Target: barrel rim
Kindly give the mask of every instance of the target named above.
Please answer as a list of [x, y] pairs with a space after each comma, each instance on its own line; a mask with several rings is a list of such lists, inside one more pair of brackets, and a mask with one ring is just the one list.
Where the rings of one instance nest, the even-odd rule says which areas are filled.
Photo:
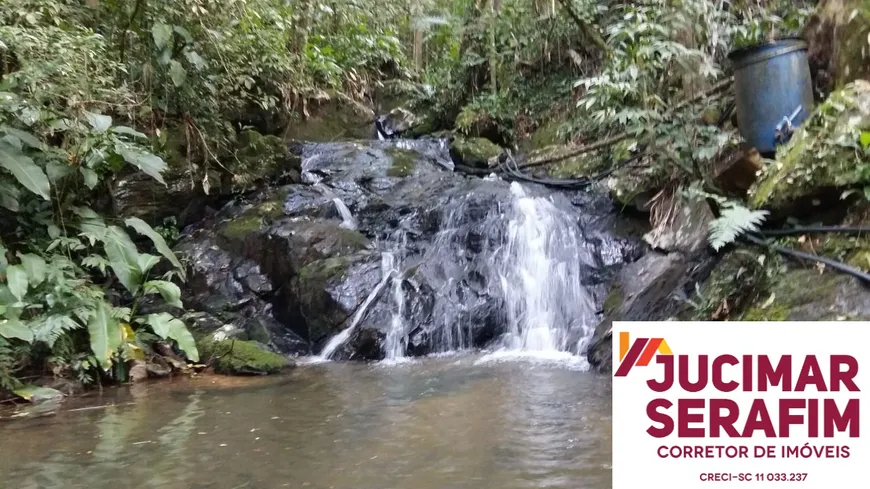
[[[808, 48], [808, 44], [804, 39], [799, 36], [787, 36], [776, 38], [751, 45], [731, 51], [727, 56], [730, 61], [735, 64], [744, 66], [753, 62], [752, 54], [758, 54], [760, 49], [774, 47], [780, 44], [784, 46], [789, 44], [798, 50]], [[792, 40], [792, 44], [787, 42]]]

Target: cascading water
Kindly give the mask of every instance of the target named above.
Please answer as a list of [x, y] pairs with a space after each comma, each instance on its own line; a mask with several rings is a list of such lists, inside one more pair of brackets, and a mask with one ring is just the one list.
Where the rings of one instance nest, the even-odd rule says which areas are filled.
[[[584, 281], [603, 264], [594, 240], [602, 237], [588, 238], [583, 217], [567, 195], [533, 185], [506, 182], [494, 176], [483, 179], [462, 177], [453, 172], [444, 141], [399, 140], [346, 145], [312, 146], [303, 163], [303, 176], [341, 209], [345, 200], [358, 208], [354, 228], [380, 242], [381, 266], [364, 268], [357, 279], [350, 271], [346, 285], [336, 291], [360, 290], [366, 293], [349, 326], [331, 338], [318, 357], [322, 359], [338, 358], [337, 351], [351, 349], [359, 338], [378, 338], [381, 359], [392, 363], [406, 356], [486, 347], [500, 354], [579, 359], [598, 319], [596, 301]], [[392, 154], [406, 155], [408, 151], [418, 154], [411, 176], [394, 178]], [[369, 290], [374, 282], [370, 273], [379, 269], [381, 278], [374, 290]], [[344, 224], [353, 218], [340, 211]], [[406, 165], [397, 173], [408, 172]]]
[[391, 286], [391, 298], [393, 310], [391, 316], [390, 325], [385, 338], [384, 347], [385, 361], [396, 361], [404, 357], [404, 353], [406, 349], [406, 326], [404, 318], [405, 300], [404, 294], [402, 288], [403, 280], [402, 273], [397, 267], [398, 261], [395, 253], [385, 253], [384, 269], [389, 269], [389, 273], [394, 277]]
[[505, 349], [545, 353], [572, 351], [568, 342], [571, 330], [581, 328], [579, 341], [591, 334], [595, 312], [594, 300], [582, 283], [583, 263], [591, 259], [583, 243], [575, 218], [556, 207], [549, 198], [529, 196], [518, 182], [510, 184], [513, 200], [505, 244], [497, 251], [494, 273], [499, 279], [508, 315], [507, 333], [503, 342]]
[[382, 256], [382, 276], [381, 280], [378, 284], [369, 294], [359, 308], [355, 313], [349, 326], [338, 334], [329, 340], [318, 357], [322, 360], [329, 360], [338, 349], [347, 342], [367, 312], [369, 307], [378, 297], [382, 292], [384, 288], [395, 275], [392, 264], [393, 258], [391, 253], [384, 253]]

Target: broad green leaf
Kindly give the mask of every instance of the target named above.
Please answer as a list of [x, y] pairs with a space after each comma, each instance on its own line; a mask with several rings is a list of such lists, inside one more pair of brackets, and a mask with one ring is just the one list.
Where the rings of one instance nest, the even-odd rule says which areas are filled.
[[162, 184], [166, 185], [161, 173], [167, 168], [166, 163], [159, 157], [150, 153], [145, 153], [140, 150], [132, 148], [126, 145], [118, 144], [116, 148], [117, 153], [121, 155], [128, 163], [132, 164]]
[[172, 28], [168, 25], [164, 23], [158, 22], [153, 25], [151, 31], [152, 36], [155, 44], [158, 49], [163, 49], [168, 43], [171, 38], [172, 32]]
[[171, 282], [159, 280], [145, 282], [144, 287], [145, 294], [159, 293], [168, 305], [182, 309], [183, 305], [180, 299], [181, 297], [181, 292], [179, 287], [175, 284]]
[[112, 316], [110, 306], [104, 302], [100, 302], [97, 307], [88, 324], [88, 329], [91, 349], [103, 370], [108, 370], [112, 365], [111, 359], [122, 343], [122, 331], [119, 321]]
[[109, 260], [110, 265], [116, 276], [125, 288], [133, 294], [137, 293], [141, 284], [141, 274], [138, 265], [138, 258], [139, 254], [135, 245], [124, 230], [116, 226], [109, 226], [106, 231], [101, 241], [103, 242], [106, 255]]
[[202, 57], [196, 52], [191, 50], [186, 50], [184, 54], [188, 62], [193, 66], [198, 69], [204, 68], [206, 64]]
[[22, 266], [26, 272], [31, 286], [37, 286], [45, 280], [46, 272], [46, 263], [42, 257], [32, 254], [24, 254], [18, 253], [18, 256], [21, 261]]
[[85, 185], [91, 190], [96, 187], [99, 181], [99, 178], [96, 172], [86, 167], [82, 166], [79, 169], [83, 177]]
[[187, 73], [183, 66], [179, 62], [174, 60], [170, 60], [169, 65], [169, 75], [173, 82], [176, 87], [181, 87], [184, 83], [186, 79]]
[[185, 354], [189, 360], [195, 362], [199, 361], [199, 356], [194, 339], [184, 323], [167, 313], [161, 313], [157, 314], [151, 314], [146, 317], [146, 323], [151, 327], [153, 332], [161, 338], [174, 340]]
[[148, 139], [146, 135], [131, 128], [126, 126], [113, 126], [111, 131], [118, 134], [123, 134], [128, 135], [139, 138], [144, 138]]
[[50, 184], [48, 179], [42, 169], [35, 164], [32, 159], [23, 154], [22, 152], [7, 143], [0, 141], [0, 165], [14, 175], [20, 184], [32, 192], [40, 196], [45, 200], [49, 200], [50, 190]]
[[14, 394], [29, 402], [38, 403], [61, 399], [66, 396], [61, 392], [55, 389], [29, 384], [13, 391]]
[[173, 26], [173, 30], [182, 36], [186, 42], [190, 43], [194, 41], [191, 35], [188, 30], [181, 26], [175, 25], [177, 26]]
[[6, 272], [7, 278], [7, 285], [10, 291], [19, 301], [23, 301], [28, 289], [28, 278], [27, 273], [23, 267], [18, 265], [7, 266]]
[[862, 146], [862, 147], [866, 148], [870, 147], [870, 131], [862, 131], [860, 137], [860, 142]]
[[104, 132], [108, 130], [111, 126], [112, 122], [112, 118], [110, 116], [89, 112], [85, 112], [85, 116], [88, 122], [95, 131], [100, 132]]
[[0, 322], [0, 336], [9, 339], [20, 339], [27, 342], [33, 342], [33, 333], [28, 326], [17, 319], [6, 319], [1, 321]]
[[46, 165], [46, 172], [48, 177], [50, 181], [55, 183], [59, 180], [73, 173], [73, 168], [68, 165], [60, 163], [56, 161], [49, 161]]
[[146, 253], [141, 253], [138, 258], [138, 267], [140, 272], [144, 275], [148, 273], [160, 260], [160, 258], [156, 256]]
[[136, 217], [132, 217], [125, 220], [126, 225], [133, 228], [138, 233], [149, 238], [154, 244], [157, 251], [171, 262], [179, 271], [183, 279], [185, 277], [184, 270], [180, 262], [165, 241], [163, 237], [144, 221]]
[[39, 139], [29, 132], [9, 127], [10, 126], [0, 125], [0, 131], [18, 138], [21, 142], [30, 147], [35, 149], [44, 150], [45, 146]]
[[0, 182], [0, 206], [1, 206], [13, 212], [18, 212], [19, 208], [19, 204], [18, 200], [20, 193], [18, 188], [6, 182]]

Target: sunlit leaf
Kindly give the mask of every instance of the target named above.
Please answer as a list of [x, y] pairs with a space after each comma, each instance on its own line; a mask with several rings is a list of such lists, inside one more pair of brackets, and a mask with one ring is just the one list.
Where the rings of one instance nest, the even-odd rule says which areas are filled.
[[112, 122], [112, 118], [109, 116], [90, 112], [86, 112], [85, 116], [88, 122], [91, 126], [96, 132], [104, 132], [108, 130], [111, 126]]
[[35, 287], [42, 283], [45, 279], [46, 273], [46, 262], [42, 257], [32, 254], [24, 254], [18, 253], [18, 256], [21, 261], [22, 266], [26, 272], [30, 285]]
[[49, 200], [50, 190], [50, 183], [47, 177], [41, 168], [34, 164], [33, 160], [25, 155], [19, 150], [10, 145], [4, 141], [0, 141], [0, 165], [14, 175], [20, 184], [32, 192], [40, 196], [45, 200]]
[[33, 333], [28, 326], [17, 319], [5, 319], [0, 321], [0, 336], [9, 339], [20, 339], [27, 342], [33, 341]]
[[146, 153], [123, 144], [116, 144], [116, 152], [121, 155], [128, 163], [132, 164], [162, 184], [166, 185], [161, 173], [167, 168], [166, 163], [159, 157], [150, 153]]
[[101, 240], [103, 242], [106, 255], [109, 260], [110, 265], [116, 276], [121, 283], [127, 290], [134, 294], [140, 289], [141, 274], [138, 265], [138, 251], [135, 245], [124, 230], [116, 226], [109, 226]]
[[195, 362], [199, 361], [199, 355], [193, 337], [183, 322], [166, 313], [160, 313], [147, 315], [146, 322], [152, 329], [156, 335], [164, 339], [170, 339], [174, 340], [185, 354], [189, 360]]
[[159, 49], [163, 49], [168, 43], [172, 35], [172, 28], [168, 25], [164, 23], [158, 22], [152, 26], [151, 32], [155, 45]]
[[7, 267], [6, 271], [7, 285], [10, 291], [19, 301], [23, 301], [28, 289], [28, 278], [27, 273], [23, 267], [19, 265], [12, 265]]
[[132, 217], [125, 220], [126, 225], [133, 228], [138, 233], [149, 238], [153, 243], [158, 252], [170, 261], [179, 271], [183, 279], [185, 275], [184, 270], [179, 260], [165, 241], [162, 235], [156, 232], [153, 228], [140, 218]]
[[179, 62], [174, 60], [169, 60], [169, 74], [172, 81], [175, 86], [178, 87], [182, 86], [185, 82], [187, 76], [187, 72]]
[[30, 147], [35, 149], [44, 150], [45, 146], [40, 140], [31, 133], [0, 124], [0, 131], [14, 136], [20, 140], [21, 142]]
[[122, 332], [119, 321], [111, 316], [110, 306], [104, 302], [100, 302], [97, 307], [88, 324], [88, 328], [91, 350], [102, 368], [107, 371], [111, 366], [111, 359], [122, 343]]
[[79, 169], [83, 177], [85, 185], [90, 189], [95, 188], [99, 181], [98, 175], [95, 171], [83, 166], [79, 168]]
[[180, 309], [184, 307], [180, 299], [181, 295], [180, 288], [175, 284], [171, 282], [159, 280], [154, 281], [147, 281], [143, 286], [145, 294], [159, 293], [167, 304]]
[[123, 134], [128, 135], [139, 138], [147, 139], [147, 135], [131, 128], [126, 126], [113, 126], [111, 131], [118, 134]]

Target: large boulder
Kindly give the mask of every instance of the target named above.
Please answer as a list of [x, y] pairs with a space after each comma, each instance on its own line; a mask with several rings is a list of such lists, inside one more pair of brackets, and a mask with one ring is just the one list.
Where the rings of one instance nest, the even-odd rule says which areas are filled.
[[857, 79], [870, 79], [870, 22], [870, 4], [865, 0], [821, 0], [804, 28], [803, 36], [809, 43], [808, 56], [817, 91], [824, 95]]
[[492, 166], [498, 156], [502, 153], [502, 149], [497, 145], [489, 140], [481, 137], [471, 137], [457, 136], [451, 141], [450, 150], [451, 155], [458, 164], [473, 168], [488, 168]]
[[325, 92], [308, 102], [306, 109], [307, 114], [289, 123], [283, 137], [289, 140], [319, 142], [323, 142], [352, 139], [371, 139], [374, 129], [375, 114], [372, 109], [357, 101], [337, 91]]
[[612, 366], [612, 334], [611, 329], [613, 321], [651, 321], [668, 319], [678, 308], [678, 303], [671, 296], [685, 282], [690, 265], [687, 259], [680, 253], [666, 254], [654, 251], [645, 255], [639, 260], [624, 267], [604, 302], [604, 319], [596, 328], [593, 338], [587, 351], [587, 358], [592, 366], [601, 372], [609, 372]]
[[164, 174], [165, 186], [157, 183], [150, 177], [139, 171], [130, 171], [113, 180], [111, 184], [111, 198], [114, 215], [135, 216], [153, 224], [158, 223], [167, 218], [172, 218], [182, 228], [205, 217], [206, 208], [227, 198], [232, 194], [252, 189], [257, 185], [298, 182], [300, 177], [300, 158], [288, 150], [287, 145], [277, 136], [264, 135], [252, 130], [245, 130], [237, 136], [231, 152], [223, 156], [223, 164], [213, 166], [208, 172], [208, 178], [204, 178], [203, 168], [189, 159], [186, 151], [187, 143], [176, 135], [164, 142], [162, 149], [169, 169]]

